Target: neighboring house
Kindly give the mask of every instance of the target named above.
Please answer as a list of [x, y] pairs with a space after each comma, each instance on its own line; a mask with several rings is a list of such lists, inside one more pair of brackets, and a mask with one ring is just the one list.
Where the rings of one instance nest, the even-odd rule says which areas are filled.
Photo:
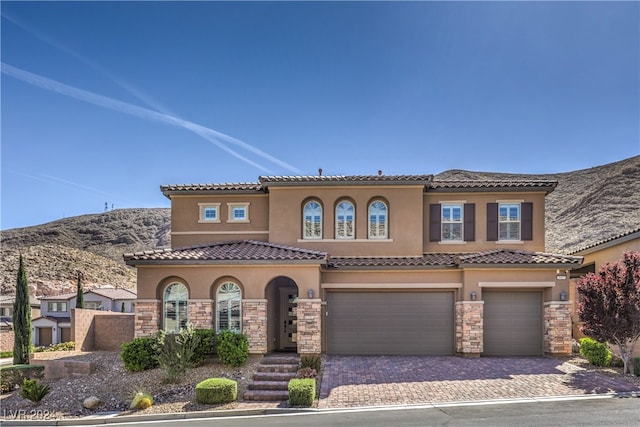
[[[574, 303], [572, 307], [573, 332], [574, 338], [578, 340], [584, 336], [580, 330], [580, 324], [577, 312], [578, 293], [576, 287], [576, 279], [585, 275], [590, 272], [594, 273], [607, 263], [614, 263], [622, 260], [625, 252], [640, 252], [640, 227], [632, 230], [577, 250], [571, 254], [584, 257], [583, 265], [579, 268], [572, 270], [571, 275], [571, 299]], [[640, 356], [640, 345], [637, 345], [633, 355]]]
[[[41, 316], [32, 320], [33, 342], [35, 346], [44, 346], [71, 341], [71, 311], [76, 305], [77, 294], [75, 292], [66, 294], [45, 297], [41, 297]], [[134, 311], [136, 296], [134, 292], [125, 289], [107, 288], [96, 288], [84, 292], [85, 309], [112, 311], [121, 312], [124, 304], [124, 311], [130, 313]]]
[[[0, 295], [0, 351], [12, 351], [14, 344], [13, 319], [13, 311], [15, 300], [15, 295]], [[40, 316], [40, 301], [34, 297], [30, 297], [31, 316], [32, 318]]]
[[123, 255], [127, 264], [137, 267], [136, 336], [150, 335], [161, 328], [174, 333], [189, 322], [201, 328], [241, 330], [249, 339], [251, 353], [290, 350], [303, 354], [353, 354], [516, 355], [566, 354], [571, 352], [571, 328], [568, 271], [581, 265], [583, 257], [545, 253], [545, 196], [556, 188], [555, 181], [511, 180], [434, 180], [432, 175], [387, 176], [380, 174], [369, 176], [265, 176], [256, 183], [161, 186], [162, 193], [171, 200], [171, 248]]

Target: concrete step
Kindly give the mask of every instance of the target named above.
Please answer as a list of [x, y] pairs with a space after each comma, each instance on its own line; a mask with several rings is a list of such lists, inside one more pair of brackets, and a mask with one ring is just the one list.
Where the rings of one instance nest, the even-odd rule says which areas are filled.
[[255, 380], [248, 384], [248, 390], [278, 390], [283, 391], [281, 390], [288, 391], [288, 381], [255, 381]]
[[283, 381], [287, 382], [291, 379], [296, 377], [295, 373], [289, 372], [256, 372], [253, 376], [252, 381]]
[[244, 401], [285, 401], [289, 399], [288, 391], [272, 390], [247, 390], [244, 395]]
[[262, 363], [256, 367], [256, 372], [285, 372], [296, 373], [298, 369], [299, 364], [262, 364]]
[[300, 357], [296, 355], [277, 355], [273, 354], [275, 355], [270, 355], [264, 356], [262, 360], [261, 359], [261, 364], [267, 364], [271, 365], [276, 364], [299, 364], [300, 360]]

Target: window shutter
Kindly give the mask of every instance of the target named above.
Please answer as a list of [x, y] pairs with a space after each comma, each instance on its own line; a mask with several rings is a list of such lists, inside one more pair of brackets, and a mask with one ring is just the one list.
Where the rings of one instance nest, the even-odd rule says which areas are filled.
[[533, 214], [532, 203], [528, 202], [529, 203], [521, 203], [521, 240], [533, 240], [533, 226], [532, 222], [533, 218]]
[[464, 204], [464, 241], [470, 242], [475, 240], [475, 204], [470, 203], [468, 204]]
[[487, 203], [487, 241], [498, 241], [498, 203]]
[[441, 240], [441, 204], [430, 204], [429, 208], [430, 224], [430, 232], [429, 234], [431, 242], [436, 242]]

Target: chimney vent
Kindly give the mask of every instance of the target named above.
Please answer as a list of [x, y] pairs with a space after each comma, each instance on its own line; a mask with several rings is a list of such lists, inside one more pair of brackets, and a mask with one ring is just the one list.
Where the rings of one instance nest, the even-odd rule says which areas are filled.
[[378, 176], [382, 176], [382, 170], [378, 170]]
[[322, 168], [319, 168], [318, 171], [319, 176], [322, 176], [323, 171]]

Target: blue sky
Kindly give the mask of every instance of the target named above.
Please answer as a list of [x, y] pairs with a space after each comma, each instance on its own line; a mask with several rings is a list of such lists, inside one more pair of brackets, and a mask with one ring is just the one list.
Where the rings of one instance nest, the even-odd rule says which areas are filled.
[[159, 190], [160, 184], [255, 182], [260, 175], [316, 174], [320, 167], [328, 174], [422, 174], [454, 169], [524, 173], [553, 173], [589, 168], [640, 154], [640, 2], [274, 2], [1, 2], [1, 229], [35, 225], [66, 217], [104, 211], [105, 202], [116, 208], [170, 206]]

